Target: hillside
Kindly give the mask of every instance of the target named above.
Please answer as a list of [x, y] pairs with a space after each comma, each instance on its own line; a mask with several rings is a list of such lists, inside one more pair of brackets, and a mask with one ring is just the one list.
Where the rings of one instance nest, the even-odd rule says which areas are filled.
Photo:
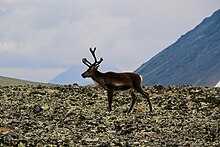
[[83, 64], [81, 65], [74, 65], [70, 67], [70, 68], [63, 72], [57, 75], [51, 80], [48, 82], [50, 83], [63, 85], [67, 84], [71, 84], [76, 83], [80, 85], [87, 85], [92, 83], [92, 80], [90, 79], [86, 80], [81, 77], [81, 74], [85, 71], [87, 70], [87, 66], [86, 68]]
[[[69, 68], [65, 71], [59, 74], [52, 79], [49, 83], [56, 84], [64, 85], [77, 83], [78, 84], [84, 86], [82, 85], [87, 85], [95, 83], [90, 79], [85, 79], [81, 77], [81, 74], [87, 70], [89, 68], [82, 63], [81, 65], [74, 65]], [[109, 65], [103, 65], [105, 66], [100, 66], [100, 71], [110, 71], [108, 70], [116, 71], [120, 71], [115, 66]]]
[[219, 125], [220, 119], [220, 88], [195, 87], [190, 85], [165, 87], [160, 85], [149, 87], [145, 87], [145, 91], [149, 93], [153, 107], [153, 112], [149, 113], [148, 102], [138, 94], [139, 98], [132, 113], [128, 115], [124, 114], [131, 104], [131, 98], [128, 92], [118, 92], [113, 102], [113, 112], [107, 113], [107, 99], [106, 92], [98, 87], [70, 85], [64, 86], [33, 86], [29, 85], [24, 86], [0, 87], [0, 146], [220, 146], [220, 129]]
[[208, 86], [212, 87], [216, 85], [220, 79], [220, 10], [217, 10], [212, 16], [205, 19], [197, 26], [195, 28], [179, 38], [175, 43], [171, 45], [155, 56], [150, 60], [139, 67], [139, 68], [135, 71], [143, 76], [143, 85], [153, 85], [157, 84], [168, 85], [178, 85], [189, 84], [201, 86]]
[[24, 85], [28, 85], [26, 84], [31, 85], [40, 85], [38, 84], [45, 85], [49, 85], [46, 83], [35, 82], [23, 80], [19, 79], [13, 78], [8, 77], [0, 76], [0, 86], [11, 86]]

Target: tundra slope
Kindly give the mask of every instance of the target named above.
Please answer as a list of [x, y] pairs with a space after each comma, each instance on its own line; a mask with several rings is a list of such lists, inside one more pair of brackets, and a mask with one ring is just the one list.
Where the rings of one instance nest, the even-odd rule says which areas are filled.
[[12, 86], [0, 87], [0, 146], [41, 146], [45, 145], [64, 146], [156, 146], [220, 146], [220, 88], [195, 87], [188, 85], [175, 87], [171, 86], [164, 87], [159, 85], [144, 88], [150, 95], [154, 111], [146, 113], [147, 101], [138, 94], [138, 103], [130, 114], [126, 116], [127, 109], [130, 104], [131, 96], [126, 92], [114, 93], [118, 95], [113, 102], [114, 111], [109, 114], [107, 110], [107, 96], [105, 91], [101, 88], [94, 86], [86, 86], [84, 87], [75, 85], [57, 86], [27, 86]]

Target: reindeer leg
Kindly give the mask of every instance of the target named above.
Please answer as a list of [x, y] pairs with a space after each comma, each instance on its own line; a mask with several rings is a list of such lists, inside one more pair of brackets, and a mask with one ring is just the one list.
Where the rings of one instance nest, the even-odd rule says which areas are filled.
[[149, 94], [143, 91], [142, 93], [145, 97], [146, 98], [147, 98], [150, 110], [152, 113], [152, 106], [149, 96]]
[[140, 86], [139, 88], [135, 89], [136, 91], [140, 93], [146, 98], [147, 98], [150, 110], [152, 113], [152, 106], [149, 96], [149, 94], [144, 91]]
[[112, 104], [113, 95], [113, 91], [111, 90], [107, 90], [108, 96], [108, 109], [110, 113], [112, 110], [111, 104]]
[[136, 95], [134, 93], [134, 89], [131, 89], [129, 92], [132, 97], [132, 102], [130, 107], [127, 113], [129, 114], [131, 111], [137, 99]]

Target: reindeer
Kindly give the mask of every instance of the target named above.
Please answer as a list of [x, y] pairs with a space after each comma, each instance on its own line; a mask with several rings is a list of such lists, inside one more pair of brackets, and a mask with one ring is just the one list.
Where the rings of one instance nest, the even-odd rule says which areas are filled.
[[152, 111], [152, 106], [149, 98], [149, 94], [147, 93], [142, 89], [141, 82], [142, 79], [141, 76], [135, 73], [131, 72], [125, 72], [121, 73], [109, 72], [103, 73], [97, 70], [99, 66], [103, 60], [103, 58], [100, 58], [100, 60], [98, 62], [95, 54], [96, 48], [96, 46], [94, 49], [90, 48], [90, 51], [95, 61], [94, 62], [94, 63], [89, 62], [86, 58], [83, 58], [82, 61], [85, 65], [89, 67], [88, 70], [83, 73], [82, 72], [82, 77], [85, 78], [91, 78], [102, 87], [106, 90], [107, 90], [108, 100], [108, 108], [109, 112], [112, 111], [112, 106], [113, 92], [119, 90], [130, 90], [129, 92], [132, 97], [132, 102], [130, 107], [127, 113], [130, 113], [137, 99], [137, 98], [134, 92], [135, 91], [142, 94], [148, 101], [150, 111]]

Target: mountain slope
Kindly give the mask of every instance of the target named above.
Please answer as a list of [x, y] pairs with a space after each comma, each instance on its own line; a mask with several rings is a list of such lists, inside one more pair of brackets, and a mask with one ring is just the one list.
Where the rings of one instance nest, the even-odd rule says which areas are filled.
[[220, 10], [218, 10], [210, 17], [203, 20], [202, 23], [197, 26], [191, 31], [190, 31], [184, 35], [173, 44], [165, 49], [150, 60], [139, 67], [139, 68], [135, 71], [143, 76], [143, 85], [153, 85], [157, 84], [168, 85], [176, 85], [189, 84], [203, 86], [215, 86], [220, 79]]
[[86, 69], [86, 67], [78, 65], [74, 65], [65, 71], [59, 74], [50, 81], [49, 83], [58, 84], [64, 85], [67, 84], [71, 84], [76, 83], [81, 85], [85, 85], [90, 84], [93, 82], [88, 80], [83, 80], [83, 77], [82, 79], [81, 75]]
[[9, 86], [24, 85], [50, 85], [46, 83], [42, 83], [29, 81], [19, 79], [6, 77], [2, 76], [0, 76], [0, 86]]
[[[82, 78], [81, 74], [87, 70], [89, 68], [87, 67], [86, 66], [82, 64], [83, 65], [74, 65], [65, 71], [59, 74], [50, 81], [49, 83], [56, 84], [62, 84], [60, 85], [71, 84], [76, 83], [80, 85], [86, 85], [91, 84], [94, 82], [89, 78], [85, 78], [87, 79]], [[111, 70], [114, 71], [119, 71], [116, 67], [109, 65], [105, 65], [104, 67], [104, 65], [100, 67], [100, 71], [104, 71], [103, 72]]]

